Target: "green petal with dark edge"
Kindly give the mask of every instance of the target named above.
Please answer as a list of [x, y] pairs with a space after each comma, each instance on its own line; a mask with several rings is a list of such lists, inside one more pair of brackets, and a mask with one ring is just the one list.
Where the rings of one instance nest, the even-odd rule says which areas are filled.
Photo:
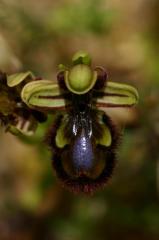
[[138, 103], [139, 98], [138, 91], [133, 87], [129, 85], [125, 84], [118, 83], [114, 82], [108, 82], [105, 88], [99, 91], [95, 91], [95, 95], [96, 100], [95, 104], [100, 107], [130, 107]]
[[23, 89], [22, 88], [21, 97], [22, 99], [28, 106], [42, 109], [43, 108], [53, 109], [56, 108], [64, 108], [65, 106], [65, 101], [58, 85], [59, 84], [54, 83], [50, 80], [39, 80], [37, 81], [33, 81], [25, 85]]

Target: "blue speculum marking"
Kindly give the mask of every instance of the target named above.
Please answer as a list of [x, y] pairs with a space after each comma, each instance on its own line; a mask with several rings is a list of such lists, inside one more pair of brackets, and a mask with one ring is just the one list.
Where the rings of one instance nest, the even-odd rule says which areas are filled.
[[76, 169], [77, 170], [86, 170], [86, 171], [90, 170], [93, 166], [93, 162], [94, 158], [93, 149], [90, 137], [88, 136], [87, 135], [84, 129], [82, 129], [80, 134], [77, 137], [74, 143], [72, 155], [73, 162]]

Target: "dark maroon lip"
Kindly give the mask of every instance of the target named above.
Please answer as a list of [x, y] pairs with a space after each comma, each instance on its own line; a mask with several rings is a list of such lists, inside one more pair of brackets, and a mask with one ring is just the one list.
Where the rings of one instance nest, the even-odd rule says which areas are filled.
[[92, 179], [88, 177], [83, 174], [76, 178], [75, 176], [74, 178], [69, 176], [64, 170], [58, 161], [54, 160], [53, 162], [53, 166], [55, 170], [57, 176], [64, 187], [65, 188], [72, 192], [77, 193], [91, 194], [105, 186], [108, 182], [112, 175], [114, 171], [114, 169], [116, 165], [116, 160], [115, 153], [112, 153], [112, 157], [110, 160], [108, 165], [104, 170], [96, 179]]

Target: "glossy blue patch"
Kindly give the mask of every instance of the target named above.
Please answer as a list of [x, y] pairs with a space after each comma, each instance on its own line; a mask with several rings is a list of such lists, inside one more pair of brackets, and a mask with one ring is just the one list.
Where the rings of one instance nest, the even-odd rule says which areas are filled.
[[74, 143], [73, 148], [72, 157], [74, 165], [74, 167], [78, 170], [90, 170], [93, 166], [94, 155], [91, 140], [87, 134], [86, 133], [84, 129], [83, 131], [82, 129], [81, 134], [78, 135]]

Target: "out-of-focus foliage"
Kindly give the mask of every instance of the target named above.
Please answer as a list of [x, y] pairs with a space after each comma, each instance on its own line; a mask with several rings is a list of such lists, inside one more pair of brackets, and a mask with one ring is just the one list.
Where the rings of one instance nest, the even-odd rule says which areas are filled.
[[42, 239], [69, 240], [74, 239], [78, 240], [89, 239], [93, 240], [118, 239], [116, 238], [135, 240], [141, 239], [146, 240], [159, 240], [159, 95], [159, 20], [159, 4], [158, 0], [149, 1], [145, 0], [124, 1], [112, 0], [89, 1], [79, 0], [62, 0], [58, 1], [46, 0], [25, 1], [21, 0], [0, 0], [0, 69], [9, 73], [30, 69], [38, 75], [51, 79], [55, 79], [59, 62], [66, 63], [75, 51], [82, 49], [88, 51], [94, 60], [94, 65], [102, 65], [108, 69], [109, 78], [115, 81], [130, 83], [139, 89], [140, 102], [136, 109], [127, 111], [119, 110], [115, 112], [109, 108], [109, 113], [112, 117], [123, 129], [123, 139], [118, 154], [118, 164], [111, 183], [104, 189], [93, 196], [77, 196], [65, 191], [58, 183], [53, 174], [51, 167], [50, 154], [43, 142], [43, 136], [45, 131], [51, 123], [51, 116], [46, 124], [41, 124], [34, 138], [18, 139], [1, 129], [0, 146], [0, 240], [23, 240]]

